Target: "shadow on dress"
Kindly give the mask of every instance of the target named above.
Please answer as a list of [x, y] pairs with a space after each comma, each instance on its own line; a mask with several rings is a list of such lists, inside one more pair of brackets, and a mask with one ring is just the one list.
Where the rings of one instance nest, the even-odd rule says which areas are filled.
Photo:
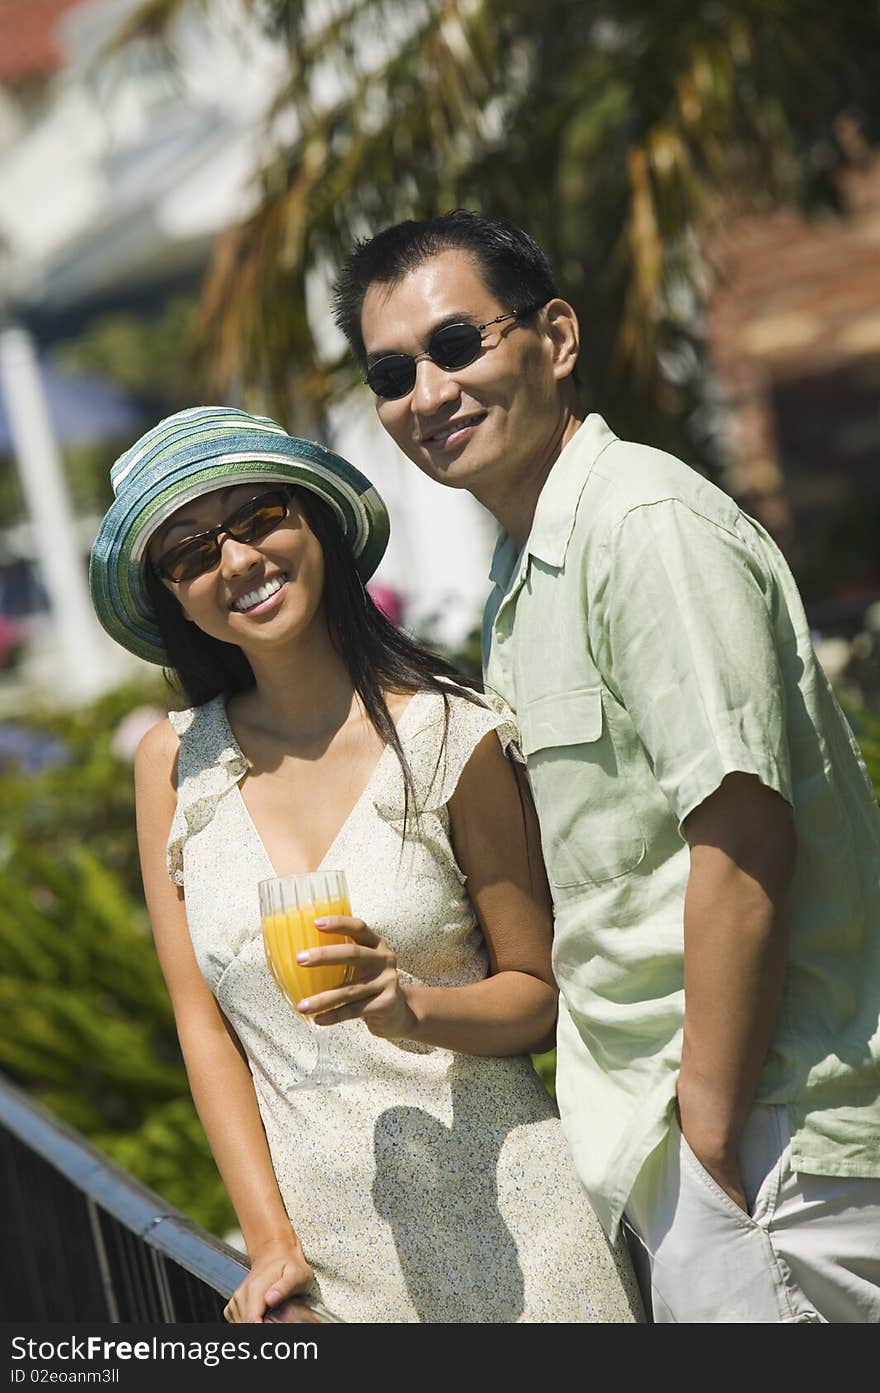
[[423, 1323], [516, 1322], [524, 1313], [524, 1279], [514, 1239], [499, 1209], [496, 1180], [501, 1149], [512, 1127], [537, 1120], [534, 1109], [520, 1111], [508, 1091], [497, 1098], [503, 1122], [491, 1117], [492, 1092], [475, 1082], [473, 1063], [461, 1056], [449, 1066], [454, 1121], [450, 1128], [422, 1109], [409, 1106], [390, 1107], [377, 1118], [374, 1131], [376, 1174], [372, 1190], [375, 1207], [391, 1228], [410, 1299]]

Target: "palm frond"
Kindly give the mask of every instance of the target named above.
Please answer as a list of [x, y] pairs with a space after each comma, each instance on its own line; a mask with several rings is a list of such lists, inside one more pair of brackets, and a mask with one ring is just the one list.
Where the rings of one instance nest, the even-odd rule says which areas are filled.
[[[551, 0], [540, 6], [515, 0], [356, 0], [323, 8], [293, 0], [248, 0], [249, 12], [287, 45], [289, 68], [272, 102], [266, 140], [276, 151], [259, 173], [261, 196], [256, 214], [220, 241], [206, 285], [201, 322], [204, 361], [217, 385], [271, 397], [276, 410], [317, 416], [346, 375], [322, 358], [308, 323], [309, 278], [338, 266], [356, 238], [397, 220], [466, 205], [518, 220], [546, 245], [566, 291], [589, 326], [594, 387], [602, 395], [677, 410], [659, 361], [675, 336], [690, 332], [676, 306], [687, 282], [698, 300], [710, 278], [707, 250], [717, 221], [732, 200], [747, 208], [809, 198], [817, 192], [815, 144], [829, 135], [840, 111], [858, 103], [870, 130], [880, 128], [880, 15], [876, 6], [845, 0], [832, 9], [816, 0], [594, 0], [589, 6]], [[154, 25], [178, 12], [185, 0], [151, 0], [144, 12]]]

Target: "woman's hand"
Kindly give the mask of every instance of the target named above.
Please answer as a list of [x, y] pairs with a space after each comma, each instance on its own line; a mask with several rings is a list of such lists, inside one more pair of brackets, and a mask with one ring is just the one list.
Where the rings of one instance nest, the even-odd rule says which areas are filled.
[[291, 1234], [289, 1238], [280, 1241], [259, 1253], [254, 1259], [249, 1274], [233, 1294], [223, 1312], [225, 1319], [232, 1323], [263, 1323], [270, 1311], [289, 1299], [294, 1293], [302, 1291], [310, 1285], [314, 1275], [295, 1236]]
[[330, 1025], [358, 1017], [362, 1018], [372, 1034], [390, 1039], [407, 1037], [414, 1029], [417, 1019], [398, 974], [395, 954], [384, 940], [361, 920], [353, 917], [328, 916], [315, 920], [315, 926], [322, 931], [345, 935], [355, 940], [353, 944], [336, 945], [303, 951], [297, 954], [298, 964], [309, 966], [345, 963], [349, 968], [349, 979], [344, 987], [303, 999], [297, 1003], [297, 1010], [314, 1017], [318, 1026]]

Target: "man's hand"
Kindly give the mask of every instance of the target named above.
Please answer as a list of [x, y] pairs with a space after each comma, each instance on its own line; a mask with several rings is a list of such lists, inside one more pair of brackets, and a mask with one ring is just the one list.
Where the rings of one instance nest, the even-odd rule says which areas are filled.
[[680, 1106], [676, 1108], [679, 1125], [687, 1143], [699, 1163], [715, 1182], [744, 1212], [748, 1213], [748, 1203], [742, 1183], [736, 1151], [731, 1155], [719, 1156], [709, 1153], [702, 1145], [699, 1138], [699, 1120], [695, 1119], [695, 1126], [690, 1129], [690, 1136], [682, 1123]]

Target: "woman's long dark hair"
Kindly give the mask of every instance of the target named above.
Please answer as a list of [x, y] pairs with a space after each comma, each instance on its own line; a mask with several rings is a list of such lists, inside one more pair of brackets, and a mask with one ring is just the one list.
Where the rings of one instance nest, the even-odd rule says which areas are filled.
[[[406, 806], [418, 804], [412, 776], [382, 689], [403, 692], [432, 691], [444, 696], [445, 726], [448, 721], [448, 681], [466, 689], [462, 694], [478, 702], [479, 684], [445, 659], [418, 645], [383, 615], [367, 593], [355, 567], [353, 555], [331, 507], [311, 491], [290, 486], [290, 490], [322, 548], [324, 560], [324, 607], [331, 641], [345, 663], [354, 688], [380, 738], [394, 749], [404, 774]], [[241, 648], [210, 636], [185, 618], [179, 603], [146, 562], [146, 585], [169, 661], [166, 677], [172, 687], [179, 687], [192, 705], [201, 705], [222, 693], [227, 696], [253, 688], [256, 678]]]

